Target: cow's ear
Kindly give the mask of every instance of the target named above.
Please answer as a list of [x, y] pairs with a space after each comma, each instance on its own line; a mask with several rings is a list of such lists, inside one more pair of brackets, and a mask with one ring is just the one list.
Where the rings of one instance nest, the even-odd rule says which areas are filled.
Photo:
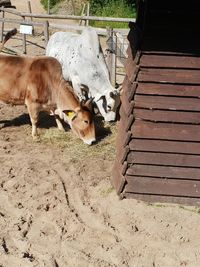
[[76, 115], [76, 112], [72, 110], [64, 110], [62, 111], [68, 118], [68, 119], [72, 120]]

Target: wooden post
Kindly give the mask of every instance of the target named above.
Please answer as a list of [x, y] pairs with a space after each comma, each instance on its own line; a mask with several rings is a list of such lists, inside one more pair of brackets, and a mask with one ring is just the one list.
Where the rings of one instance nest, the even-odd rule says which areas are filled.
[[[2, 20], [1, 26], [0, 39], [1, 42], [3, 42], [3, 37], [4, 27], [4, 23]], [[2, 16], [1, 16], [3, 20], [5, 16], [5, 12], [3, 11], [1, 12]]]
[[44, 32], [45, 42], [45, 46], [46, 48], [49, 38], [49, 23], [50, 22], [46, 21], [44, 23]]
[[75, 9], [75, 5], [74, 0], [71, 0], [73, 11], [73, 15], [75, 15], [76, 10]]
[[113, 29], [108, 28], [108, 38], [107, 42], [108, 46], [108, 58], [107, 62], [110, 75], [110, 80], [112, 85], [115, 87], [116, 83], [116, 51], [115, 52], [116, 47], [115, 42], [116, 42], [116, 38], [114, 34]]
[[[86, 15], [89, 16], [90, 14], [90, 3], [88, 1], [87, 6], [87, 11]], [[86, 26], [89, 26], [89, 20], [86, 20]]]
[[[81, 16], [84, 16], [85, 10], [85, 8], [86, 4], [84, 2], [83, 7], [81, 12]], [[82, 25], [82, 20], [80, 20], [79, 23], [79, 25]]]
[[[22, 43], [23, 41], [22, 47], [23, 45], [22, 53], [25, 54], [27, 53], [26, 44], [26, 34], [22, 34]], [[24, 22], [25, 21], [25, 17], [23, 17]]]
[[50, 14], [50, 0], [48, 0], [48, 2], [47, 13]]

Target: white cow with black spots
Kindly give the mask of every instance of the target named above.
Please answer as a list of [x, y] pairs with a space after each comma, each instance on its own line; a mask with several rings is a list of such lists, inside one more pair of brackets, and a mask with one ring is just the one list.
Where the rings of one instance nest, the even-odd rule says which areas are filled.
[[51, 36], [46, 49], [46, 55], [54, 57], [61, 63], [64, 79], [71, 82], [75, 92], [80, 99], [84, 98], [83, 90], [87, 89], [88, 97], [92, 97], [105, 121], [113, 121], [116, 117], [116, 110], [119, 103], [119, 92], [111, 84], [109, 78], [109, 73], [105, 62], [96, 31], [90, 27], [83, 30], [81, 34], [66, 32], [56, 32]]

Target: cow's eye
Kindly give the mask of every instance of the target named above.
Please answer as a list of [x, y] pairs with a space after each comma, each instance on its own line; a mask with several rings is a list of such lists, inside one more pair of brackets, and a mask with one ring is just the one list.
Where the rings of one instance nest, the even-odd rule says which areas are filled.
[[89, 124], [89, 121], [88, 120], [84, 120], [85, 123], [88, 124]]

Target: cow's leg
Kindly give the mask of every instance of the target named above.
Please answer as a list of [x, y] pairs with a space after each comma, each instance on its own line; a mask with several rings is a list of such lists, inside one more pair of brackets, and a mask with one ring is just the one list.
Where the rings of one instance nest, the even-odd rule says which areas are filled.
[[32, 126], [32, 136], [35, 140], [38, 136], [37, 127], [38, 117], [40, 109], [39, 110], [40, 106], [40, 105], [36, 103], [28, 103], [26, 102], [27, 107], [31, 122]]
[[57, 115], [55, 115], [55, 118], [58, 129], [62, 131], [66, 131], [65, 130], [61, 121], [60, 117]]

